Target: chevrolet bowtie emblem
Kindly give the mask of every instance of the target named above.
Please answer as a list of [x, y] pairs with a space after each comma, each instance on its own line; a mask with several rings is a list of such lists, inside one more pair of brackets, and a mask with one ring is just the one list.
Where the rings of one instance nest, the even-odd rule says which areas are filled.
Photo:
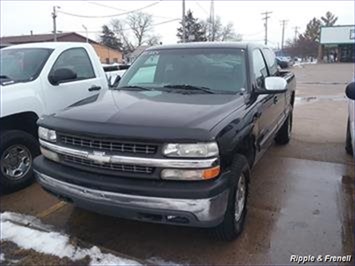
[[106, 155], [106, 153], [104, 152], [93, 151], [93, 153], [88, 155], [88, 159], [92, 160], [97, 163], [102, 164], [111, 162], [110, 161], [110, 156]]

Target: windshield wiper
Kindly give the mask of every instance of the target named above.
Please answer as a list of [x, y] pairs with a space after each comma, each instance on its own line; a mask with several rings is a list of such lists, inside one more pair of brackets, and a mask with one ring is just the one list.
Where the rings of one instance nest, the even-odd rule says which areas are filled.
[[131, 86], [126, 86], [113, 88], [116, 90], [125, 89], [132, 89], [143, 90], [150, 91], [153, 89], [146, 87], [134, 85], [129, 85]]
[[172, 85], [168, 84], [170, 85], [165, 85], [164, 88], [180, 89], [187, 90], [196, 90], [206, 92], [204, 93], [214, 94], [215, 92], [210, 89], [211, 88], [200, 86], [196, 86], [185, 84], [180, 84]]

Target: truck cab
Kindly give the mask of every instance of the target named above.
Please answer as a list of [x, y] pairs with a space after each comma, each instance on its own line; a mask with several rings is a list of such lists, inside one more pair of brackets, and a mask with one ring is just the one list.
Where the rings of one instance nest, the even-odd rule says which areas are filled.
[[13, 190], [21, 188], [30, 183], [32, 179], [32, 161], [39, 152], [36, 120], [43, 115], [49, 115], [85, 98], [96, 95], [108, 89], [108, 83], [102, 66], [92, 46], [85, 43], [51, 42], [49, 43], [37, 43], [11, 46], [1, 50], [0, 86], [1, 96], [0, 122], [1, 126], [0, 139], [0, 157], [1, 161], [0, 184], [3, 190]]

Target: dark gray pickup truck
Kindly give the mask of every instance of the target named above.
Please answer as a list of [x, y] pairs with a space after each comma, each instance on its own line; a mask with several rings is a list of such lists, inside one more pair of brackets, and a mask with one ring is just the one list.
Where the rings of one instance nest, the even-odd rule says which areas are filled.
[[42, 155], [34, 160], [34, 169], [38, 181], [45, 190], [82, 208], [105, 214], [144, 221], [170, 224], [211, 228], [217, 237], [226, 240], [234, 239], [242, 230], [247, 208], [248, 182], [250, 178], [250, 169], [267, 148], [275, 141], [279, 144], [289, 143], [292, 126], [292, 113], [295, 96], [295, 78], [292, 73], [278, 70], [273, 51], [267, 47], [250, 44], [218, 43], [189, 43], [175, 45], [153, 47], [146, 50], [126, 72], [116, 87], [98, 96], [93, 96], [77, 103], [56, 114], [44, 117], [38, 121]]

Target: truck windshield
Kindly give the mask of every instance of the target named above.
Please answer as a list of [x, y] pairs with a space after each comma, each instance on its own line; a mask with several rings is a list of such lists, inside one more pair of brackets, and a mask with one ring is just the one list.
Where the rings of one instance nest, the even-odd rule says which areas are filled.
[[185, 93], [189, 91], [196, 93], [210, 92], [216, 94], [234, 94], [239, 92], [246, 86], [245, 59], [245, 53], [243, 49], [219, 48], [182, 48], [178, 49], [166, 49], [146, 51], [139, 57], [127, 71], [118, 85], [117, 89], [129, 89], [134, 87], [138, 87], [156, 90], [180, 91]]
[[1, 50], [0, 55], [0, 80], [2, 84], [20, 82], [24, 82], [33, 80], [37, 78], [41, 71], [49, 56], [53, 51], [52, 49], [38, 48], [20, 48], [18, 49], [9, 49]]

